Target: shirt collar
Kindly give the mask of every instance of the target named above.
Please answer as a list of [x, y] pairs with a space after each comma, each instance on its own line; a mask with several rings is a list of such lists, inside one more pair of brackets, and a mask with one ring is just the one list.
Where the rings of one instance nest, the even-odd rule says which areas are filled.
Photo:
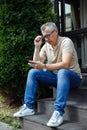
[[51, 50], [56, 50], [59, 46], [61, 44], [61, 40], [59, 39], [61, 39], [59, 35], [58, 39], [57, 44], [53, 49], [52, 45], [49, 45]]

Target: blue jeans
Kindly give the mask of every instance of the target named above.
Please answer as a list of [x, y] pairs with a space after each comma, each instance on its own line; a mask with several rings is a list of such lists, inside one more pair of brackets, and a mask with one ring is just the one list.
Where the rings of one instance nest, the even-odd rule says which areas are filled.
[[56, 99], [54, 103], [54, 110], [55, 110], [59, 111], [62, 116], [64, 113], [64, 108], [66, 105], [67, 98], [70, 90], [70, 88], [80, 87], [79, 86], [81, 82], [81, 79], [79, 75], [76, 73], [70, 70], [66, 69], [62, 69], [58, 70], [57, 74], [54, 74], [54, 73], [50, 71], [46, 71], [46, 72], [42, 70], [35, 69], [31, 69], [28, 74], [26, 85], [24, 100], [24, 101], [28, 108], [33, 109], [34, 109], [35, 96], [37, 91], [39, 82], [43, 84], [45, 86], [54, 86], [56, 89]]

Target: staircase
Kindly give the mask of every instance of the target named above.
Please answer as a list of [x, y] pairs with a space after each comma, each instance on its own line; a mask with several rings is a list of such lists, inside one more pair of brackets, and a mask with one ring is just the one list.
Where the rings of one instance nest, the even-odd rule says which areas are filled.
[[38, 108], [36, 114], [32, 116], [28, 116], [21, 118], [20, 119], [21, 126], [22, 130], [87, 130], [87, 74], [83, 74], [83, 78], [81, 86], [79, 88], [73, 89], [71, 90], [68, 98], [67, 105], [65, 109], [64, 119], [64, 123], [60, 126], [56, 128], [51, 128], [46, 126], [47, 121], [49, 120], [53, 112], [54, 102], [55, 98], [49, 98], [43, 99], [38, 101]]

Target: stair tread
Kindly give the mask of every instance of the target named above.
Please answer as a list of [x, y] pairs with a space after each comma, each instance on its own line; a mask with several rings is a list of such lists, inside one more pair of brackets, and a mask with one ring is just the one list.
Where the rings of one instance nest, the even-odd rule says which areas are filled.
[[82, 73], [83, 78], [84, 77], [87, 76], [87, 73]]
[[[36, 114], [32, 116], [27, 116], [22, 118], [24, 119], [21, 121], [26, 121], [26, 120], [30, 122], [37, 123], [41, 125], [45, 125], [46, 127], [46, 124], [50, 117], [46, 114], [36, 113]], [[87, 126], [85, 126], [79, 122], [70, 121], [68, 120], [64, 120], [64, 122], [60, 127], [59, 125], [58, 130], [60, 129], [61, 130], [68, 130], [70, 127], [70, 130], [87, 130]], [[21, 119], [21, 118], [20, 117], [20, 119]]]
[[[75, 99], [77, 100], [73, 100], [71, 99], [70, 101], [70, 98], [67, 102], [67, 106], [70, 106], [78, 108], [87, 110], [87, 101], [83, 100], [85, 99], [79, 100]], [[47, 99], [42, 99], [38, 101], [41, 102], [46, 103], [52, 105], [50, 106], [54, 105], [54, 102], [55, 98], [45, 98]]]
[[87, 110], [87, 102], [82, 102], [78, 101], [80, 102], [76, 101], [67, 101], [67, 106], [71, 106], [76, 108], [83, 109]]

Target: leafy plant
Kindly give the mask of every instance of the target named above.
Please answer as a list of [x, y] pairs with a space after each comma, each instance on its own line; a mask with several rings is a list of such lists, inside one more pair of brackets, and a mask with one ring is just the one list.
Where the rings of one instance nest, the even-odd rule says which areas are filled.
[[26, 63], [24, 59], [28, 54], [31, 59], [32, 59], [34, 48], [33, 42], [34, 38], [37, 34], [40, 34], [40, 26], [44, 23], [46, 22], [55, 20], [55, 15], [52, 10], [52, 2], [51, 4], [50, 0], [37, 0], [39, 1], [33, 0], [0, 0], [0, 90], [1, 90], [9, 95], [9, 96], [14, 97], [17, 99], [21, 98], [22, 99], [25, 87], [25, 85], [27, 73], [30, 68]]

